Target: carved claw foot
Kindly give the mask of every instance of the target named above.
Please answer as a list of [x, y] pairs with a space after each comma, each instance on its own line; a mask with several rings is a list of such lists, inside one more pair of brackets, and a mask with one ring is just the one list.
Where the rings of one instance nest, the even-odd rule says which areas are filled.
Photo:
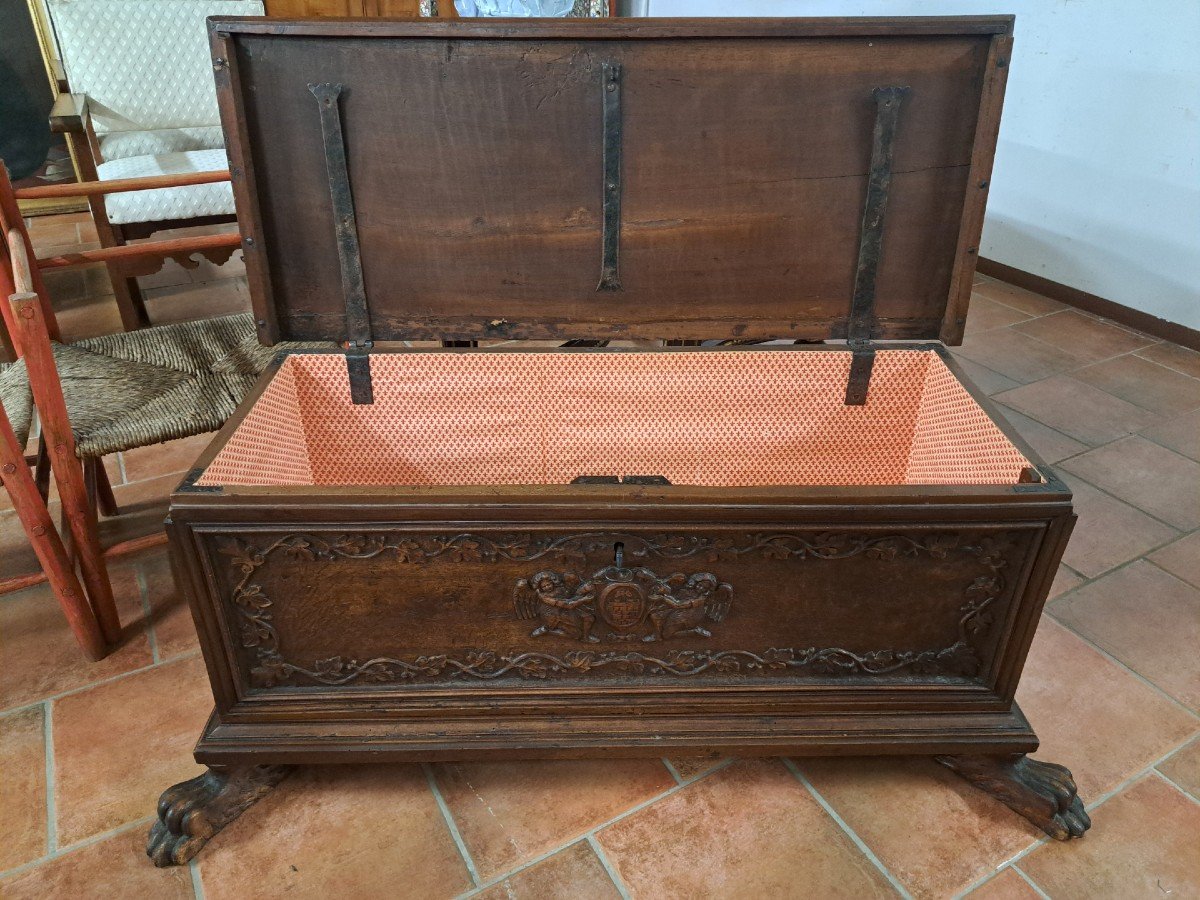
[[937, 760], [978, 788], [991, 795], [1037, 826], [1054, 839], [1063, 841], [1082, 836], [1092, 826], [1078, 793], [1071, 772], [1061, 765], [1033, 760], [1022, 754], [998, 756], [987, 755], [937, 756]]
[[147, 854], [157, 867], [185, 864], [195, 856], [212, 837], [270, 791], [292, 770], [291, 766], [215, 766], [196, 778], [174, 785], [162, 793], [158, 805], [158, 821], [153, 824], [149, 835]]

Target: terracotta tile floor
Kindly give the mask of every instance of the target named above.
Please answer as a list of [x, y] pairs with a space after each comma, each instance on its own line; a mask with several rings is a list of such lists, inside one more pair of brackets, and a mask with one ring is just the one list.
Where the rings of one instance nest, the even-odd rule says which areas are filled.
[[[415, 897], [560, 898], [841, 897], [1200, 898], [1200, 383], [1200, 354], [1123, 329], [1022, 290], [980, 278], [962, 356], [970, 376], [1000, 402], [1017, 429], [1063, 473], [1075, 490], [1080, 519], [1028, 662], [1018, 699], [1043, 738], [1042, 756], [1073, 768], [1095, 824], [1084, 841], [1050, 843], [1017, 816], [925, 759], [728, 760], [719, 758], [312, 768], [293, 777], [212, 842], [191, 868], [155, 871], [141, 853], [157, 792], [197, 770], [189, 754], [210, 701], [190, 617], [176, 594], [161, 547], [126, 558], [112, 567], [127, 635], [121, 648], [101, 664], [83, 663], [46, 588], [38, 585], [0, 597], [0, 897]], [[197, 438], [119, 455], [107, 461], [119, 498], [131, 512], [104, 525], [110, 539], [153, 533], [161, 522], [165, 497], [208, 439]], [[244, 277], [236, 263], [185, 271], [172, 263], [144, 282], [156, 322], [236, 310], [248, 302]], [[56, 275], [51, 286], [70, 338], [112, 330], [117, 316], [102, 271]], [[35, 569], [6, 498], [0, 500], [0, 578]], [[32, 225], [39, 248], [65, 250], [94, 239], [83, 216], [61, 216]]]

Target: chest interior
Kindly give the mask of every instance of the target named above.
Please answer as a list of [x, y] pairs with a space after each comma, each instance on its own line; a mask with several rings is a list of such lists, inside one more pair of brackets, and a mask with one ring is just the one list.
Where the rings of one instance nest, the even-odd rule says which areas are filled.
[[853, 407], [842, 402], [852, 356], [844, 350], [778, 349], [720, 351], [391, 353], [373, 356], [374, 403], [353, 404], [342, 354], [291, 354], [197, 482], [201, 485], [552, 485], [595, 476], [661, 476], [673, 484], [725, 487], [791, 485], [1015, 484], [1028, 463], [933, 350], [884, 350], [877, 353], [868, 402]]

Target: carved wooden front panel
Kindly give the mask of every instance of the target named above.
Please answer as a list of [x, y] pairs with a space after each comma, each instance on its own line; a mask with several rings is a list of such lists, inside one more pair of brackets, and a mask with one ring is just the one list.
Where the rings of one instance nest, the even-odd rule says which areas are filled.
[[790, 531], [500, 533], [489, 531], [287, 531], [205, 536], [221, 609], [249, 686], [372, 686], [417, 683], [450, 685], [555, 680], [572, 683], [737, 681], [790, 679], [939, 681], [951, 684], [985, 681], [1038, 531], [1015, 529]]

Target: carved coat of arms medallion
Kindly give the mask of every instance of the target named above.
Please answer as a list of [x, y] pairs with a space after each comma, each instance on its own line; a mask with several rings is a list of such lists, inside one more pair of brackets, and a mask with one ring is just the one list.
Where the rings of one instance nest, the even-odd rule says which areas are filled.
[[588, 642], [634, 640], [652, 642], [686, 634], [712, 637], [706, 623], [720, 623], [728, 613], [734, 589], [710, 573], [675, 573], [664, 578], [645, 567], [626, 568], [619, 563], [599, 570], [586, 580], [575, 574], [545, 570], [517, 582], [514, 591], [514, 607], [519, 618], [539, 621], [538, 626], [530, 634], [534, 637], [552, 634]]

